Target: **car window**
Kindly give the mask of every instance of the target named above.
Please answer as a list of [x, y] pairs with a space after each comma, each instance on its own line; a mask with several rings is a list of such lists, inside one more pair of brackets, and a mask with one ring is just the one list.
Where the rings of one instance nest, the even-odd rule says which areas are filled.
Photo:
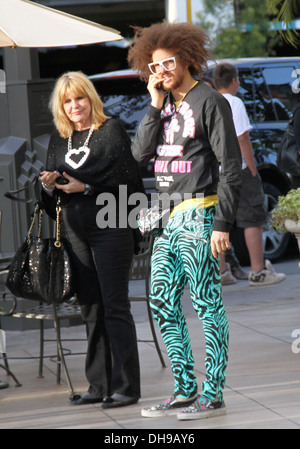
[[272, 101], [270, 97], [267, 85], [260, 69], [256, 69], [252, 72], [250, 68], [239, 68], [239, 79], [240, 85], [237, 93], [237, 97], [241, 98], [246, 108], [249, 118], [251, 122], [256, 122], [275, 121], [276, 119]]
[[[150, 96], [146, 88], [146, 84], [137, 78], [129, 77], [125, 78], [105, 79], [92, 79], [98, 93], [103, 103], [104, 111], [106, 115], [120, 119], [124, 125], [130, 138], [133, 140], [139, 124], [146, 114], [150, 104]], [[154, 176], [153, 159], [145, 166], [141, 166], [140, 169], [143, 178], [153, 178]]]
[[271, 96], [268, 85], [266, 83], [261, 69], [254, 69], [253, 72], [253, 77], [254, 99], [254, 121], [258, 122], [262, 122], [273, 121], [277, 120]]
[[237, 96], [241, 98], [246, 108], [250, 121], [254, 121], [255, 119], [254, 114], [253, 91], [253, 82], [252, 75], [250, 70], [243, 70], [239, 69], [239, 77], [240, 85], [239, 89], [237, 93]]
[[289, 120], [292, 115], [297, 99], [296, 99], [292, 89], [292, 86], [294, 79], [292, 75], [296, 67], [290, 66], [285, 67], [281, 67], [263, 68], [262, 70], [264, 78], [268, 86], [269, 90], [270, 99], [272, 100], [276, 115], [278, 120]]
[[286, 66], [284, 67], [265, 67], [254, 69], [253, 72], [254, 104], [254, 109], [253, 120], [257, 122], [280, 121], [288, 121], [291, 117], [297, 101], [297, 99], [293, 92], [292, 87], [294, 81], [293, 74], [295, 70], [293, 66]]
[[119, 79], [105, 80], [93, 80], [93, 81], [102, 101], [106, 115], [118, 118], [122, 121], [130, 137], [133, 138], [139, 124], [147, 112], [150, 102], [150, 97], [145, 84], [138, 79], [130, 78], [117, 78]]

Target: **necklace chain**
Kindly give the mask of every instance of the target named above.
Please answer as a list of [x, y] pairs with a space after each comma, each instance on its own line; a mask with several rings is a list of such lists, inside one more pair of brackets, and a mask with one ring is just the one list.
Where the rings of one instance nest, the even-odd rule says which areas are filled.
[[[94, 125], [93, 124], [89, 131], [88, 135], [83, 145], [83, 147], [88, 147], [89, 143], [90, 140], [95, 128], [94, 129]], [[73, 131], [71, 132], [68, 138], [68, 151], [71, 151], [72, 149], [72, 141]]]
[[[76, 169], [80, 167], [84, 164], [88, 157], [90, 153], [90, 148], [88, 147], [89, 143], [90, 140], [94, 130], [95, 129], [93, 125], [92, 126], [89, 131], [88, 135], [83, 145], [79, 148], [78, 149], [72, 148], [72, 138], [73, 132], [69, 135], [68, 142], [68, 150], [65, 156], [65, 162], [73, 168]], [[78, 155], [80, 159], [78, 161]], [[75, 156], [75, 161], [74, 159]], [[77, 162], [76, 160], [77, 157]]]

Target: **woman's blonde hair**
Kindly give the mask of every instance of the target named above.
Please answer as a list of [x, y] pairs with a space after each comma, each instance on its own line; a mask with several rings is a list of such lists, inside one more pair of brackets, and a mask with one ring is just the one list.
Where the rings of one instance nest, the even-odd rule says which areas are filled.
[[64, 102], [66, 97], [70, 94], [80, 96], [88, 97], [91, 104], [91, 109], [92, 123], [97, 130], [108, 118], [103, 111], [103, 104], [93, 84], [85, 74], [79, 71], [74, 72], [68, 72], [64, 74], [57, 80], [53, 91], [51, 97], [49, 105], [53, 115], [55, 125], [61, 137], [66, 138], [74, 131], [74, 123], [66, 116], [64, 109]]

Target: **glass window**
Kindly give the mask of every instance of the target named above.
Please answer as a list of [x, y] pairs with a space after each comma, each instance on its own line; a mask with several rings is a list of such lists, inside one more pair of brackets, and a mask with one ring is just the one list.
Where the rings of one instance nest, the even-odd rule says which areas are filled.
[[259, 122], [273, 121], [277, 120], [273, 106], [272, 98], [267, 85], [264, 77], [260, 69], [255, 69], [253, 72], [254, 97], [254, 121]]
[[250, 70], [245, 71], [241, 70], [239, 70], [239, 77], [240, 85], [239, 89], [237, 93], [237, 96], [241, 98], [246, 108], [250, 121], [254, 121], [254, 115], [253, 92], [253, 84], [252, 75], [250, 71]]
[[277, 120], [289, 120], [292, 115], [295, 106], [297, 101], [296, 95], [294, 94], [292, 89], [292, 85], [295, 80], [293, 75], [295, 69], [292, 65], [287, 67], [276, 67], [264, 68], [262, 69], [263, 75], [268, 86], [269, 90], [270, 97], [273, 103]]
[[[92, 80], [103, 103], [104, 111], [106, 115], [120, 119], [125, 127], [129, 136], [133, 140], [134, 137], [139, 124], [146, 114], [150, 104], [150, 97], [145, 83], [136, 78], [131, 77], [125, 78], [106, 79], [92, 79]], [[153, 159], [145, 166], [141, 166], [140, 169], [143, 178], [154, 178]]]
[[103, 103], [105, 113], [109, 116], [119, 118], [123, 123], [130, 137], [133, 138], [139, 124], [145, 115], [149, 107], [150, 101], [150, 97], [145, 84], [137, 79], [131, 78], [122, 78], [124, 79], [104, 80], [91, 80], [93, 81]]

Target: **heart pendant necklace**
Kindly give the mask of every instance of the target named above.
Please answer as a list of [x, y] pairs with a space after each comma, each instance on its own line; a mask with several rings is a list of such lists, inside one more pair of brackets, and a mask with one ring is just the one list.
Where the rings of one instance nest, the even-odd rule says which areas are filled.
[[68, 142], [68, 151], [65, 157], [65, 162], [73, 168], [76, 169], [82, 166], [87, 159], [90, 153], [89, 142], [94, 130], [94, 126], [92, 126], [89, 131], [87, 138], [83, 145], [79, 148], [78, 149], [72, 148], [72, 138], [73, 132], [69, 135]]

